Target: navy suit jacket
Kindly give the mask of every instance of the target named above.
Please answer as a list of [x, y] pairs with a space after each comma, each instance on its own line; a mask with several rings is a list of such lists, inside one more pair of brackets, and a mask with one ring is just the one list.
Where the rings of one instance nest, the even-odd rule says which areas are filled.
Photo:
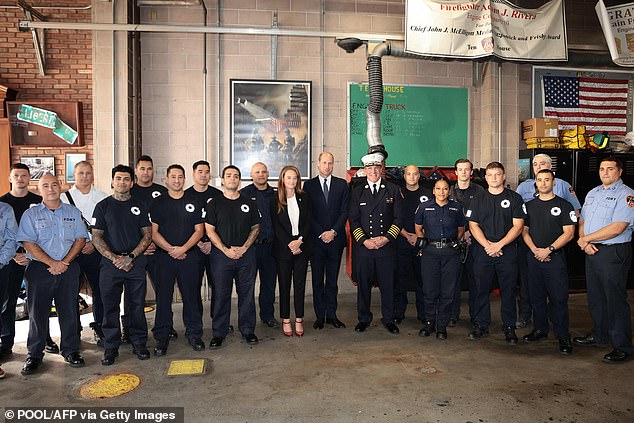
[[347, 242], [346, 230], [345, 225], [348, 217], [349, 197], [349, 187], [345, 180], [331, 175], [331, 181], [329, 191], [329, 199], [327, 205], [324, 197], [322, 187], [318, 176], [305, 182], [303, 189], [308, 195], [311, 201], [312, 213], [312, 235], [315, 240], [316, 245], [320, 244], [325, 245], [318, 237], [325, 231], [333, 229], [336, 231], [337, 235], [330, 244], [331, 246], [342, 249], [346, 246]]
[[[296, 238], [292, 234], [292, 228], [287, 208], [282, 209], [278, 214], [277, 197], [271, 199], [270, 208], [270, 212], [273, 225], [274, 234], [273, 247], [273, 256], [282, 259], [290, 260], [293, 257], [287, 245]], [[311, 231], [311, 216], [310, 201], [305, 192], [296, 196], [299, 209], [299, 235], [303, 237], [301, 248], [302, 252], [309, 256], [312, 254], [313, 245]]]

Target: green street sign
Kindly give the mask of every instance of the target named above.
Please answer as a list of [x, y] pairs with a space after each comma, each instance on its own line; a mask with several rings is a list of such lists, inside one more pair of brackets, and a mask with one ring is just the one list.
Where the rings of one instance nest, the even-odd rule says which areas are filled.
[[54, 134], [68, 143], [73, 144], [76, 140], [79, 133], [59, 119], [56, 113], [31, 106], [22, 104], [17, 116], [18, 119], [23, 121], [53, 129]]
[[53, 131], [55, 135], [61, 138], [70, 144], [74, 143], [78, 135], [77, 131], [74, 130], [69, 126], [59, 119], [57, 119], [56, 125], [54, 131]]
[[17, 115], [17, 119], [54, 129], [57, 119], [56, 113], [23, 104], [20, 111]]

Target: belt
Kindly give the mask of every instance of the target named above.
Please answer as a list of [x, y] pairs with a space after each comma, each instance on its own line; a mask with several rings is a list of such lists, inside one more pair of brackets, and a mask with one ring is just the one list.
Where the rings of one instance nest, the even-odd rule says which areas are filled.
[[630, 244], [630, 242], [627, 242], [623, 243], [606, 244], [600, 243], [590, 243], [597, 246], [606, 247], [612, 247], [625, 245]]
[[437, 249], [453, 247], [454, 243], [458, 240], [454, 238], [441, 238], [439, 239], [428, 239], [428, 244], [429, 246], [437, 248]]
[[272, 239], [256, 239], [255, 244], [258, 245], [267, 243], [271, 243], [272, 241]]

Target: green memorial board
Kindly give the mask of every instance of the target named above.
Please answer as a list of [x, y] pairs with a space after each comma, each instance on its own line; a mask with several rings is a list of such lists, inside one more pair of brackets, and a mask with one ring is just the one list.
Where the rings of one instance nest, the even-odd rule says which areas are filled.
[[[384, 84], [384, 103], [381, 115], [381, 126], [382, 140], [388, 153], [387, 166], [396, 166], [414, 164], [421, 166], [453, 166], [456, 159], [467, 156], [468, 146], [469, 109], [467, 88], [455, 88]], [[369, 90], [367, 84], [350, 83], [348, 101], [350, 166], [362, 166], [361, 157], [367, 153], [366, 124], [366, 112], [369, 101]]]

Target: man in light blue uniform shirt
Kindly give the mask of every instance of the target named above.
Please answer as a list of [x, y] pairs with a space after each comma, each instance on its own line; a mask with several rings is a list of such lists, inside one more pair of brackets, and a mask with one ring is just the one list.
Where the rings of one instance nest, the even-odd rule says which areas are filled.
[[[517, 327], [520, 328], [526, 327], [531, 318], [532, 312], [532, 308], [529, 301], [529, 290], [527, 278], [528, 273], [527, 268], [526, 254], [528, 251], [523, 241], [519, 241], [519, 254], [518, 258], [519, 264], [520, 297], [519, 302], [519, 318], [517, 322]], [[578, 216], [581, 205], [573, 189], [569, 183], [559, 178], [555, 178], [555, 183], [553, 187], [553, 193], [569, 202]], [[539, 194], [535, 185], [535, 179], [527, 179], [518, 185], [516, 192], [521, 195], [524, 202], [526, 203], [536, 198]], [[542, 169], [552, 170], [552, 161], [551, 157], [545, 154], [538, 154], [532, 159], [533, 173], [535, 176]]]
[[88, 234], [79, 210], [75, 207], [61, 202], [60, 197], [61, 190], [59, 182], [55, 176], [46, 173], [39, 181], [38, 188], [43, 198], [42, 203], [32, 207], [23, 214], [16, 238], [17, 242], [22, 242], [31, 262], [26, 268], [24, 276], [27, 286], [29, 317], [29, 333], [27, 341], [28, 354], [21, 373], [25, 375], [34, 373], [41, 364], [48, 330], [50, 305], [54, 298], [61, 329], [61, 354], [71, 367], [82, 367], [85, 363], [79, 352], [80, 340], [78, 332], [77, 293], [79, 289], [79, 265], [75, 261], [85, 244]]
[[605, 355], [603, 361], [610, 363], [623, 362], [632, 357], [634, 350], [632, 343], [631, 316], [626, 287], [632, 259], [631, 241], [634, 222], [634, 190], [623, 183], [620, 178], [622, 173], [622, 162], [617, 157], [606, 157], [600, 162], [599, 173], [602, 184], [588, 192], [580, 216], [578, 245], [587, 254], [585, 263], [588, 306], [593, 322], [593, 329], [587, 336], [574, 338], [573, 342], [578, 345], [589, 346], [611, 344], [614, 350]]
[[[12, 207], [5, 203], [0, 202], [0, 306], [5, 303], [8, 285], [8, 270], [7, 265], [15, 255], [16, 247], [15, 239], [17, 230], [17, 225], [14, 213]], [[0, 367], [0, 378], [4, 378], [4, 372]]]

